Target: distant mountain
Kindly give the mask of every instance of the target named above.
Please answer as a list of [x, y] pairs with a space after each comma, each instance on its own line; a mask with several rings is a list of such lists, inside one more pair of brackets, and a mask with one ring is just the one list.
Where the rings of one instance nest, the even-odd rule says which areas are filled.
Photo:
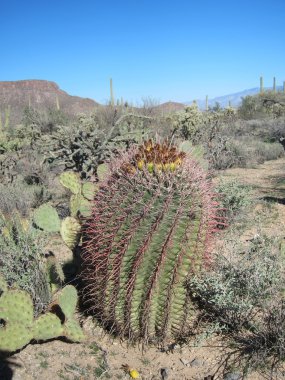
[[[231, 106], [236, 107], [238, 107], [241, 103], [243, 97], [250, 96], [254, 95], [259, 93], [260, 89], [259, 87], [255, 87], [257, 88], [248, 89], [235, 93], [217, 97], [208, 100], [208, 103], [209, 107], [214, 107], [217, 101], [223, 108], [228, 106], [230, 101]], [[199, 99], [201, 100], [197, 100], [197, 103], [200, 109], [205, 109], [205, 99], [203, 100]], [[277, 86], [277, 91], [282, 91], [283, 87], [281, 86]], [[267, 90], [272, 90], [272, 88], [265, 88], [265, 92]], [[192, 102], [187, 102], [184, 104], [192, 104]]]
[[155, 111], [156, 110], [163, 113], [168, 113], [172, 112], [179, 111], [183, 110], [185, 108], [185, 104], [180, 103], [176, 102], [168, 101], [170, 102], [167, 102], [160, 104], [155, 107]]
[[11, 123], [20, 123], [23, 113], [24, 108], [29, 105], [39, 110], [43, 110], [49, 108], [56, 108], [58, 105], [62, 111], [70, 115], [75, 115], [79, 113], [84, 113], [89, 112], [99, 105], [98, 103], [91, 99], [72, 96], [60, 89], [56, 83], [44, 80], [22, 80], [18, 81], [0, 81], [0, 111], [4, 111], [5, 108], [10, 107], [10, 117]]

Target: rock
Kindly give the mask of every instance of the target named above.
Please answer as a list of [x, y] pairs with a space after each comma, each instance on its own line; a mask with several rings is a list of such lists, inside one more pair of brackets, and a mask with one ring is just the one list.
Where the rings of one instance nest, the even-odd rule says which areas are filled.
[[205, 363], [203, 361], [197, 358], [193, 359], [190, 363], [190, 366], [192, 367], [196, 367], [201, 366]]
[[160, 372], [162, 380], [166, 380], [168, 378], [170, 370], [167, 368], [161, 368]]
[[228, 372], [230, 373], [226, 373], [223, 378], [225, 380], [240, 380], [242, 379], [242, 375], [241, 373], [233, 372]]
[[180, 362], [181, 361], [183, 365], [188, 366], [186, 365], [190, 364], [190, 360], [182, 358], [180, 358]]

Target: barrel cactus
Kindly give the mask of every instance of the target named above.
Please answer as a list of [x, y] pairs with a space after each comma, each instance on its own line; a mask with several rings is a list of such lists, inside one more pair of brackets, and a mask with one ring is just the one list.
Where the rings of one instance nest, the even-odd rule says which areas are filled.
[[191, 315], [191, 303], [185, 287], [185, 281], [192, 272], [196, 272], [209, 261], [210, 243], [216, 224], [216, 211], [217, 205], [207, 173], [188, 155], [167, 143], [158, 144], [148, 140], [141, 146], [132, 149], [110, 164], [109, 176], [101, 185], [94, 199], [92, 214], [86, 221], [83, 246], [83, 268], [81, 276], [85, 283], [84, 296], [90, 308], [105, 326], [130, 339], [141, 339], [145, 341], [162, 340], [181, 337], [187, 332]]

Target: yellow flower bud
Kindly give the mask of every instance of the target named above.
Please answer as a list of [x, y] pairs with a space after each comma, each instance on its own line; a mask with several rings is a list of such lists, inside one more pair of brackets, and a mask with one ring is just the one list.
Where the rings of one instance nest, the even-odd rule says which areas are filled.
[[139, 374], [138, 371], [137, 371], [134, 369], [130, 369], [129, 372], [130, 377], [134, 379], [138, 379], [139, 378]]
[[152, 173], [154, 168], [154, 164], [151, 162], [147, 164], [147, 168], [150, 173]]
[[144, 161], [143, 160], [139, 160], [141, 161], [138, 161], [137, 166], [139, 170], [142, 170], [144, 165]]

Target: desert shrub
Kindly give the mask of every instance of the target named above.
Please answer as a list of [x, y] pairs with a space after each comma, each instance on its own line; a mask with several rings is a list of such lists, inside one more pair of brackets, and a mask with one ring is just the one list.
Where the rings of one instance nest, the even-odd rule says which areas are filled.
[[30, 107], [26, 107], [23, 113], [23, 117], [22, 121], [25, 128], [32, 127], [39, 132], [44, 134], [51, 133], [55, 131], [59, 125], [69, 125], [69, 117], [59, 109], [53, 108], [49, 108], [46, 110], [38, 110], [34, 108]]
[[45, 136], [41, 142], [43, 149], [43, 153], [46, 157], [47, 162], [57, 164], [63, 166], [64, 170], [72, 170], [80, 173], [82, 179], [97, 177], [97, 168], [119, 150], [123, 148], [129, 148], [131, 144], [141, 141], [146, 133], [144, 122], [148, 117], [127, 113], [118, 118], [114, 107], [108, 107], [107, 110], [95, 114], [88, 117], [82, 115], [72, 127], [60, 127], [57, 132], [49, 136]]
[[38, 314], [45, 309], [46, 305], [50, 302], [50, 288], [43, 261], [45, 240], [37, 231], [32, 228], [22, 219], [14, 214], [14, 218], [8, 219], [1, 216], [0, 223], [0, 272], [11, 287], [14, 283], [21, 288], [29, 292], [33, 300], [35, 308], [35, 313]]
[[206, 157], [209, 162], [209, 168], [217, 170], [222, 170], [235, 167], [253, 167], [258, 164], [261, 164], [268, 160], [273, 160], [284, 156], [284, 150], [281, 144], [274, 142], [273, 143], [265, 142], [258, 138], [246, 137], [241, 137], [238, 139], [231, 138], [220, 134], [215, 137], [210, 143], [206, 144]]
[[51, 197], [51, 195], [47, 189], [41, 185], [29, 185], [21, 181], [17, 181], [11, 184], [0, 184], [0, 212], [6, 215], [11, 214], [16, 211], [24, 217], [28, 216], [32, 208], [35, 208], [48, 201]]
[[238, 349], [238, 360], [242, 363], [246, 363], [246, 366], [252, 369], [270, 369], [269, 378], [283, 378], [284, 372], [280, 372], [280, 377], [277, 375], [282, 363], [285, 359], [285, 347], [284, 343], [285, 339], [285, 303], [284, 299], [280, 298], [273, 301], [265, 311], [257, 328], [251, 331], [249, 330], [242, 334], [233, 334], [232, 339], [232, 347], [236, 353]]
[[244, 329], [258, 333], [260, 326], [260, 320], [266, 321], [267, 308], [270, 303], [272, 298], [280, 293], [284, 284], [284, 280], [282, 277], [281, 265], [277, 255], [277, 244], [271, 239], [265, 236], [255, 236], [247, 245], [242, 247], [231, 242], [224, 249], [229, 250], [226, 255], [217, 255], [212, 271], [205, 272], [203, 276], [191, 276], [188, 281], [187, 286], [190, 295], [194, 298], [201, 309], [200, 318], [216, 324], [220, 331], [236, 333]]
[[279, 364], [285, 360], [284, 340], [285, 336], [285, 313], [284, 290], [285, 285], [284, 270], [284, 264], [281, 257], [278, 239], [269, 238], [265, 236], [257, 236], [243, 244], [237, 243], [233, 237], [225, 244], [223, 254], [218, 254], [211, 270], [200, 276], [191, 276], [187, 283], [189, 295], [196, 303], [198, 312], [197, 322], [200, 327], [204, 325], [205, 331], [203, 335], [215, 333], [222, 334], [227, 352], [221, 360], [226, 367], [232, 366], [237, 367], [245, 374], [250, 370], [258, 370], [262, 369], [263, 373], [269, 373], [268, 378], [284, 378], [276, 374], [281, 373]]
[[253, 159], [255, 156], [257, 164], [258, 163], [262, 163], [269, 160], [274, 160], [283, 156], [284, 156], [284, 150], [281, 144], [277, 143], [268, 143], [261, 141], [256, 141], [253, 147], [252, 148], [252, 155]]
[[222, 170], [234, 167], [242, 167], [246, 166], [246, 158], [242, 149], [238, 141], [236, 141], [226, 136], [219, 132], [211, 141], [204, 143], [206, 159], [209, 161], [209, 168], [216, 170]]
[[263, 118], [270, 117], [277, 118], [285, 115], [285, 95], [279, 91], [275, 93], [271, 91], [268, 91], [264, 93], [251, 96], [247, 96], [242, 99], [242, 103], [238, 110], [238, 113], [240, 117], [246, 120]]
[[232, 124], [230, 130], [228, 129], [232, 136], [236, 138], [240, 138], [241, 136], [246, 137], [256, 138], [261, 140], [265, 142], [279, 142], [280, 138], [285, 136], [285, 121], [284, 116], [277, 119], [270, 118], [247, 120], [239, 120]]
[[245, 208], [249, 206], [252, 202], [251, 193], [252, 189], [248, 186], [240, 184], [235, 180], [220, 180], [218, 184], [215, 188], [215, 190], [219, 196], [218, 198], [221, 210], [220, 211], [220, 216], [224, 216], [229, 222], [240, 212]]

